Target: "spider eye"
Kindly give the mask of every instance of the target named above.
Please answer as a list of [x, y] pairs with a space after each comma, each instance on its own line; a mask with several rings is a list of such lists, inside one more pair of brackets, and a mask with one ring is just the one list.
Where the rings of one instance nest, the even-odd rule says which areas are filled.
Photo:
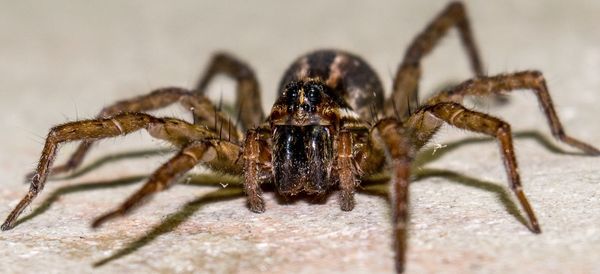
[[287, 98], [298, 98], [298, 91], [300, 88], [297, 82], [292, 82], [288, 84], [287, 84], [284, 89], [282, 95]]
[[306, 89], [305, 94], [305, 95], [308, 101], [312, 104], [317, 104], [321, 101], [321, 97], [322, 87], [318, 85], [311, 85]]
[[294, 109], [294, 105], [295, 105], [299, 98], [299, 91], [295, 85], [289, 85], [286, 89], [283, 94], [283, 98], [285, 101], [285, 103], [291, 111]]

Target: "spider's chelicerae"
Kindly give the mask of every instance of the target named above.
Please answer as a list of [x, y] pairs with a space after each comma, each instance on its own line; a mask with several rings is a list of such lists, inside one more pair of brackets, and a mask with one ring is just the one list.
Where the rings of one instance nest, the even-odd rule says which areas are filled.
[[[261, 107], [259, 85], [253, 72], [247, 64], [227, 54], [216, 54], [195, 90], [172, 88], [158, 89], [146, 95], [119, 102], [103, 109], [96, 119], [72, 122], [52, 128], [47, 137], [38, 166], [31, 178], [30, 190], [3, 223], [2, 230], [11, 229], [22, 212], [42, 190], [49, 175], [73, 170], [78, 167], [95, 140], [119, 136], [145, 129], [154, 137], [165, 140], [180, 148], [179, 152], [152, 174], [145, 185], [116, 209], [96, 219], [92, 225], [96, 228], [111, 218], [124, 215], [144, 198], [167, 188], [197, 164], [224, 173], [242, 177], [250, 211], [258, 213], [266, 211], [261, 192], [261, 183], [272, 183], [280, 195], [293, 196], [301, 192], [318, 196], [338, 187], [341, 210], [350, 211], [355, 207], [353, 196], [358, 185], [372, 175], [390, 171], [393, 234], [396, 268], [399, 273], [404, 270], [408, 213], [408, 189], [411, 164], [416, 154], [444, 123], [460, 128], [493, 136], [498, 140], [510, 185], [528, 218], [531, 231], [541, 233], [540, 226], [521, 186], [509, 124], [492, 116], [466, 108], [460, 104], [465, 96], [492, 96], [522, 89], [532, 90], [539, 101], [554, 136], [561, 141], [591, 155], [600, 155], [599, 150], [566, 134], [555, 111], [543, 75], [537, 71], [525, 71], [485, 77], [465, 9], [461, 3], [451, 3], [413, 40], [396, 72], [391, 96], [385, 100], [381, 82], [368, 64], [356, 55], [334, 50], [318, 50], [302, 56], [293, 63], [285, 73], [279, 87], [277, 100], [266, 118]], [[419, 105], [418, 90], [422, 60], [452, 27], [458, 29], [475, 77], [458, 85], [443, 90]], [[232, 119], [204, 96], [205, 88], [216, 74], [226, 74], [237, 81], [238, 119]], [[153, 117], [145, 112], [179, 102], [193, 113], [194, 123], [189, 123], [178, 119]], [[65, 165], [50, 168], [61, 143], [80, 140], [81, 144]]]

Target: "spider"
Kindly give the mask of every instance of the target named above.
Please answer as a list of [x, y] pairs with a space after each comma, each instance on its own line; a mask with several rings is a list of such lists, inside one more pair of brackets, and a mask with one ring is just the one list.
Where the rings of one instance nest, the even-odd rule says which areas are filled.
[[[489, 76], [485, 76], [463, 3], [455, 2], [449, 4], [412, 42], [397, 70], [390, 97], [385, 100], [382, 84], [373, 70], [362, 58], [347, 52], [334, 50], [316, 50], [300, 57], [285, 72], [278, 89], [278, 97], [267, 118], [262, 110], [259, 84], [252, 70], [246, 63], [227, 53], [216, 53], [194, 90], [173, 87], [158, 89], [149, 94], [118, 102], [103, 109], [95, 119], [72, 122], [53, 127], [48, 134], [37, 168], [31, 176], [30, 190], [1, 225], [2, 230], [11, 229], [22, 212], [43, 189], [48, 176], [74, 170], [81, 164], [87, 152], [96, 140], [125, 135], [145, 128], [153, 137], [168, 141], [179, 148], [179, 152], [155, 171], [144, 185], [117, 208], [95, 219], [91, 227], [98, 227], [110, 219], [126, 214], [143, 199], [170, 186], [197, 164], [216, 171], [242, 177], [250, 211], [260, 213], [265, 211], [261, 184], [272, 183], [280, 196], [294, 196], [302, 193], [319, 197], [338, 188], [340, 209], [348, 212], [355, 207], [354, 192], [361, 182], [381, 172], [390, 172], [390, 195], [396, 270], [400, 273], [404, 271], [408, 218], [408, 190], [411, 164], [416, 154], [444, 124], [495, 137], [499, 143], [510, 186], [527, 216], [529, 229], [535, 233], [541, 233], [541, 228], [521, 185], [509, 124], [497, 118], [462, 106], [461, 102], [468, 96], [494, 96], [524, 89], [532, 90], [537, 97], [555, 138], [590, 155], [600, 155], [599, 150], [566, 134], [556, 113], [543, 75], [538, 71], [525, 71]], [[452, 87], [444, 89], [419, 105], [418, 86], [421, 73], [421, 60], [432, 50], [452, 27], [458, 30], [475, 77]], [[207, 85], [217, 74], [226, 74], [237, 82], [238, 119], [233, 119], [204, 96]], [[159, 118], [145, 112], [180, 103], [193, 113], [193, 123], [173, 118]], [[82, 141], [65, 165], [52, 167], [59, 145], [71, 141]]]

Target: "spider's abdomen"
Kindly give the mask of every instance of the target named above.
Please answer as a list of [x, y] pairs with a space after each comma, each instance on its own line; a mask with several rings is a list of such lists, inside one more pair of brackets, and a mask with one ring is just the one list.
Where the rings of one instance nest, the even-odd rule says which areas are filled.
[[346, 52], [334, 50], [318, 50], [307, 54], [297, 59], [286, 71], [280, 83], [279, 89], [278, 89], [280, 97], [284, 91], [287, 84], [297, 81], [306, 81], [310, 79], [316, 79], [321, 81], [329, 87], [339, 99], [344, 101], [353, 110], [358, 114], [363, 121], [371, 121], [372, 109], [380, 110], [383, 108], [384, 92], [381, 82], [371, 67], [361, 58], [357, 56]]

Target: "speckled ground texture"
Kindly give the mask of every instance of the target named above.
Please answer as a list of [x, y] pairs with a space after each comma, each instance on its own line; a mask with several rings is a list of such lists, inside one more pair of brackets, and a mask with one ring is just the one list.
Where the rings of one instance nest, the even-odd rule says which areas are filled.
[[[374, 66], [389, 91], [391, 76], [411, 39], [447, 4], [443, 1], [382, 1], [372, 5], [362, 1], [297, 1], [285, 5], [282, 1], [226, 1], [220, 2], [178, 1], [162, 4], [149, 1], [101, 1], [94, 4], [82, 1], [2, 1], [0, 11], [0, 183], [0, 217], [4, 218], [27, 190], [23, 177], [35, 167], [47, 130], [56, 124], [94, 116], [105, 105], [164, 86], [192, 87], [214, 51], [230, 50], [253, 65], [262, 84], [264, 108], [270, 109], [281, 73], [296, 56], [313, 49], [325, 47], [341, 48], [360, 54]], [[169, 157], [169, 152], [152, 153], [146, 150], [168, 146], [152, 139], [144, 132], [101, 142], [83, 165], [90, 171], [70, 179], [50, 181], [42, 194], [22, 216], [26, 219], [12, 230], [0, 233], [0, 264], [2, 273], [190, 273], [393, 273], [389, 206], [381, 196], [358, 194], [355, 211], [340, 212], [335, 194], [325, 204], [312, 204], [303, 200], [290, 204], [281, 203], [270, 193], [266, 194], [267, 210], [264, 214], [251, 214], [234, 186], [207, 185], [196, 179], [177, 185], [159, 195], [133, 213], [93, 231], [89, 226], [92, 219], [117, 205], [142, 184], [144, 177]], [[600, 273], [600, 159], [570, 153], [576, 151], [553, 140], [532, 92], [517, 91], [506, 106], [483, 105], [479, 109], [510, 121], [516, 134], [515, 144], [523, 183], [541, 223], [544, 234], [534, 236], [523, 223], [523, 215], [507, 187], [507, 181], [495, 141], [446, 126], [432, 144], [448, 145], [436, 151], [428, 150], [414, 169], [417, 179], [411, 186], [411, 224], [406, 273]], [[600, 2], [594, 1], [475, 1], [466, 3], [488, 74], [538, 68], [545, 73], [559, 114], [568, 132], [595, 145], [600, 145], [600, 37], [598, 33]], [[424, 63], [423, 92], [428, 95], [444, 85], [470, 78], [467, 62], [454, 31]], [[215, 99], [221, 91], [228, 100], [234, 85], [221, 77], [210, 87]], [[173, 107], [157, 113], [190, 119], [180, 108]], [[67, 144], [59, 153], [59, 164], [75, 146]]]

